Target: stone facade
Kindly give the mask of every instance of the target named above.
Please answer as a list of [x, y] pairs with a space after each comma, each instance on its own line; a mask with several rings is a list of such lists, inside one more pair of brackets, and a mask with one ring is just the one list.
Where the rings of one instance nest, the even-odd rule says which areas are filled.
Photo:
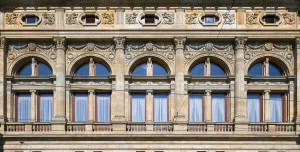
[[[20, 7], [12, 5], [7, 9], [1, 9], [0, 16], [0, 118], [1, 150], [8, 152], [60, 151], [67, 152], [163, 152], [299, 152], [300, 110], [300, 18], [294, 8], [282, 7], [253, 7], [233, 7], [229, 10], [225, 7], [186, 8], [174, 7], [59, 7], [53, 2], [54, 7]], [[90, 100], [94, 100], [95, 92], [111, 92], [111, 121], [107, 123], [96, 123], [93, 109], [89, 111], [87, 123], [77, 123], [72, 121], [72, 92], [87, 92]], [[279, 92], [284, 94], [287, 100], [284, 109], [284, 123], [269, 123], [269, 114], [265, 109], [262, 123], [249, 123], [247, 116], [247, 96], [248, 92], [263, 92], [263, 97], [268, 100], [271, 92]], [[52, 122], [46, 123], [38, 122], [36, 104], [32, 104], [31, 121], [26, 123], [16, 122], [15, 100], [17, 92], [30, 92], [32, 97], [36, 97], [38, 91], [50, 91], [54, 93], [53, 115]], [[54, 76], [42, 77], [22, 77], [17, 75], [17, 70], [32, 58], [44, 61], [51, 67]], [[90, 57], [109, 67], [111, 74], [107, 77], [86, 77], [74, 76], [75, 69], [84, 61], [88, 61]], [[188, 98], [189, 92], [202, 92], [205, 96], [204, 121], [200, 123], [189, 123]], [[131, 100], [130, 94], [133, 91], [145, 92], [146, 96], [146, 123], [134, 123], [130, 122]], [[283, 77], [248, 77], [248, 70], [253, 64], [266, 59], [270, 60], [283, 70]], [[160, 63], [168, 72], [168, 76], [148, 76], [138, 77], [130, 75], [133, 69], [138, 63], [146, 61], [150, 56], [153, 61]], [[228, 98], [226, 115], [228, 121], [221, 123], [212, 123], [211, 94], [216, 92], [224, 92]], [[157, 92], [168, 92], [168, 123], [155, 123], [153, 119], [153, 95]], [[194, 77], [189, 75], [190, 68], [201, 61], [218, 63], [224, 69], [226, 76], [214, 77], [208, 72], [202, 77]], [[146, 24], [141, 18], [150, 12], [158, 18], [155, 24]], [[201, 18], [206, 15], [215, 15], [219, 20], [213, 24], [207, 24]], [[262, 18], [270, 13], [279, 19], [275, 24], [268, 24]], [[98, 20], [93, 24], [83, 23], [82, 18], [87, 15], [94, 15]], [[22, 18], [27, 15], [39, 17], [35, 24], [26, 24]], [[269, 103], [265, 101], [264, 106], [268, 110]], [[36, 98], [32, 98], [31, 103], [36, 103]], [[90, 109], [96, 106], [90, 103]], [[172, 5], [178, 5], [175, 1]]]

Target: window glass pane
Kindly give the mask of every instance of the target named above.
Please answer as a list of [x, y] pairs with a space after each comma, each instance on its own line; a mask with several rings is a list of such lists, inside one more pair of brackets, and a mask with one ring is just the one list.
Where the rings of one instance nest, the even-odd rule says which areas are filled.
[[270, 122], [282, 122], [282, 98], [281, 94], [270, 94]]
[[25, 94], [18, 94], [18, 122], [30, 122], [30, 104], [31, 94], [27, 93], [23, 93]]
[[100, 122], [110, 122], [110, 94], [99, 94], [95, 95], [97, 96], [97, 121]]
[[51, 93], [47, 94], [39, 94], [40, 98], [40, 122], [51, 122], [52, 120], [52, 112], [53, 98], [53, 94], [49, 94]]
[[212, 122], [225, 122], [225, 94], [212, 94]]
[[211, 76], [224, 76], [225, 74], [224, 70], [219, 66], [216, 64], [212, 63], [210, 64], [211, 72]]
[[155, 63], [153, 63], [153, 76], [163, 76], [167, 75], [167, 72], [163, 66], [162, 68], [162, 66]]
[[75, 75], [78, 76], [89, 76], [89, 64], [87, 63], [88, 64], [84, 64], [79, 67], [75, 72]]
[[168, 95], [166, 94], [154, 94], [154, 122], [167, 122], [168, 118], [167, 119], [168, 115]]
[[202, 113], [203, 115], [202, 109], [203, 111], [202, 106], [203, 105], [202, 96], [204, 95], [200, 94], [191, 94], [189, 98], [189, 121], [192, 122], [200, 122], [204, 121], [202, 119]]
[[98, 63], [95, 64], [96, 68], [96, 71], [95, 72], [96, 76], [106, 76], [110, 74], [109, 70], [103, 65]]
[[262, 76], [262, 63], [258, 63], [256, 64], [251, 67], [250, 68], [248, 72], [248, 75], [253, 76]]
[[88, 94], [75, 94], [75, 121], [78, 122], [85, 122], [87, 121], [88, 107], [87, 109], [88, 99]]
[[132, 122], [145, 122], [145, 94], [132, 94], [132, 105], [131, 103], [132, 111]]
[[190, 75], [195, 76], [204, 76], [204, 63], [201, 63], [196, 65], [191, 69], [190, 74]]
[[146, 76], [147, 75], [146, 70], [147, 72], [147, 65], [148, 64], [144, 63], [139, 65], [133, 70], [132, 75], [135, 76]]
[[37, 22], [38, 21], [38, 17], [33, 15], [27, 15], [29, 16], [25, 16], [23, 19], [23, 22], [27, 24], [33, 24]]
[[205, 19], [205, 23], [215, 23], [215, 16], [206, 16], [204, 17]]
[[52, 71], [49, 66], [46, 65], [42, 63], [38, 63], [38, 76], [48, 76], [52, 75]]
[[26, 65], [19, 70], [18, 74], [21, 76], [31, 76], [32, 74], [32, 69], [31, 64], [28, 64]]
[[260, 94], [248, 94], [247, 97], [247, 102], [248, 116], [248, 120], [251, 122], [260, 122]]
[[281, 76], [282, 75], [280, 69], [279, 71], [279, 67], [278, 69], [275, 65], [272, 64], [269, 64], [269, 75], [272, 76]]

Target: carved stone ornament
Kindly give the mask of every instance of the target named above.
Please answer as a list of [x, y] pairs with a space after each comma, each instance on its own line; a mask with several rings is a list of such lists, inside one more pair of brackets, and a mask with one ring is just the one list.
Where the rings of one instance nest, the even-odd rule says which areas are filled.
[[153, 51], [154, 46], [153, 43], [149, 42], [146, 44], [146, 50], [149, 51]]
[[233, 51], [232, 46], [232, 45], [227, 43], [221, 42], [209, 42], [211, 41], [205, 42], [195, 42], [191, 41], [186, 44], [185, 51], [198, 51], [196, 52], [205, 51]]
[[170, 14], [170, 13], [165, 12], [161, 14], [162, 18], [162, 24], [170, 24], [168, 25], [174, 24], [174, 17], [175, 19], [174, 14]]
[[124, 49], [125, 39], [125, 37], [114, 37], [115, 47], [115, 49]]
[[244, 49], [247, 39], [247, 37], [236, 37], [235, 39], [236, 49]]
[[198, 24], [198, 19], [197, 21], [198, 15], [197, 13], [193, 13], [191, 14], [187, 14], [185, 15], [186, 23], [187, 24]]
[[137, 13], [134, 13], [130, 14], [126, 14], [125, 17], [125, 23], [128, 24], [137, 24], [138, 23], [137, 20], [138, 14]]
[[4, 49], [6, 45], [6, 41], [5, 37], [0, 37], [1, 42], [0, 47], [0, 49]]
[[56, 45], [56, 48], [59, 49], [65, 49], [65, 43], [66, 41], [65, 37], [54, 37], [54, 41]]
[[76, 52], [81, 51], [113, 51], [114, 49], [114, 48], [113, 44], [105, 42], [71, 42], [68, 44], [68, 48], [67, 51], [78, 51]]
[[297, 49], [300, 49], [300, 37], [296, 37], [295, 41]]
[[14, 14], [6, 14], [6, 24], [11, 25], [15, 25], [19, 24], [18, 21], [18, 14], [12, 13]]
[[291, 52], [292, 50], [292, 45], [287, 43], [280, 43], [264, 42], [251, 42], [246, 45], [246, 51], [278, 51], [276, 52], [281, 51], [286, 51]]
[[175, 45], [175, 49], [184, 49], [184, 47], [186, 39], [185, 37], [178, 37], [174, 38]]
[[101, 15], [102, 17], [101, 24], [114, 24], [114, 14], [102, 13]]
[[79, 14], [71, 13], [73, 14], [66, 14], [66, 24], [70, 25], [77, 24], [78, 24], [78, 23], [77, 19]]
[[287, 24], [295, 24], [295, 15], [287, 13], [283, 13], [285, 14], [282, 14], [283, 20], [284, 18], [284, 23]]
[[53, 43], [54, 42], [37, 42], [31, 41], [29, 42], [15, 42], [11, 44], [9, 44], [8, 52], [9, 51], [55, 51], [55, 47]]
[[256, 13], [248, 14], [246, 16], [246, 24], [251, 24], [249, 25], [255, 24], [259, 24], [258, 20], [259, 14], [255, 12]]
[[230, 25], [235, 24], [235, 18], [234, 14], [226, 13], [224, 14], [222, 14], [224, 20], [224, 24], [226, 24]]
[[55, 14], [49, 14], [43, 13], [45, 14], [42, 14], [43, 19], [43, 23], [46, 25], [53, 25], [55, 22]]
[[28, 44], [28, 50], [31, 51], [36, 51], [37, 46], [36, 45], [35, 43], [31, 42]]

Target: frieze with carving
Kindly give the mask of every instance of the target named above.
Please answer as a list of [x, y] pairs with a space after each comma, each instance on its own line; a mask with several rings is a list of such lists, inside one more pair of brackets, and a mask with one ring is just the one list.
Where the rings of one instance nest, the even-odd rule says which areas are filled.
[[55, 14], [48, 14], [44, 13], [43, 15], [42, 13], [43, 19], [43, 24], [48, 25], [53, 25], [55, 22]]
[[43, 81], [29, 80], [30, 81], [26, 80], [21, 80], [23, 81], [15, 81], [14, 80], [13, 85], [38, 85], [36, 86], [41, 85], [52, 85], [54, 84], [50, 81]]
[[287, 85], [287, 83], [286, 82], [276, 81], [251, 81], [247, 84], [250, 85]]
[[88, 80], [77, 80], [73, 82], [71, 82], [71, 85], [111, 85], [111, 82], [110, 81], [106, 81], [92, 80], [94, 81]]
[[[7, 13], [5, 17], [6, 19], [6, 24], [9, 25], [28, 25], [30, 24], [26, 24], [21, 21], [24, 16], [28, 15], [28, 14], [24, 13], [8, 13], [8, 15]], [[42, 19], [39, 20], [41, 20], [41, 25], [54, 25], [55, 23], [55, 14], [51, 13], [35, 13], [33, 14], [37, 16]], [[37, 22], [37, 26], [40, 23], [40, 22]], [[30, 15], [31, 15], [30, 13], [29, 16]], [[35, 25], [34, 23], [33, 25]]]
[[187, 24], [198, 24], [198, 20], [197, 17], [198, 19], [198, 14], [196, 13], [193, 13], [189, 14], [185, 14], [186, 25]]
[[149, 81], [145, 80], [147, 81], [134, 81], [129, 84], [132, 85], [168, 85], [171, 83], [167, 81]]
[[224, 20], [224, 24], [226, 24], [230, 25], [235, 24], [235, 15], [233, 14], [227, 13], [223, 13], [225, 14], [222, 14]]
[[134, 12], [135, 13], [130, 14], [126, 14], [125, 17], [125, 23], [128, 24], [138, 24], [137, 20], [138, 14]]
[[292, 51], [292, 44], [282, 42], [280, 43], [264, 42], [250, 42], [246, 44], [246, 51]]
[[229, 84], [225, 81], [194, 81], [188, 84], [191, 85], [206, 85], [204, 86], [209, 85], [227, 85]]
[[102, 17], [101, 24], [114, 24], [114, 14], [102, 13], [101, 15]]
[[114, 45], [112, 43], [108, 42], [95, 42], [89, 41], [91, 42], [71, 42], [69, 43], [67, 51], [114, 51]]
[[249, 25], [255, 24], [259, 24], [258, 18], [259, 16], [259, 14], [255, 12], [256, 13], [248, 14], [246, 16], [246, 24], [251, 24]]
[[295, 15], [293, 14], [288, 13], [284, 13], [283, 15], [282, 13], [283, 20], [284, 18], [284, 23], [287, 24], [295, 24], [296, 19], [295, 21]]

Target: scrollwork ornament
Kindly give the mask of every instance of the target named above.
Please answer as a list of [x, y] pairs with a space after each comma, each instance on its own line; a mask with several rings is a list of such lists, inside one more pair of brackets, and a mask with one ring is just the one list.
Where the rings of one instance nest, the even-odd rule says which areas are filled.
[[285, 13], [283, 15], [282, 13], [283, 20], [284, 18], [284, 23], [287, 24], [295, 24], [295, 16], [293, 14]]
[[236, 37], [235, 39], [236, 49], [244, 49], [247, 39], [247, 37]]
[[74, 14], [66, 14], [66, 24], [70, 25], [75, 24], [77, 24], [77, 19], [79, 14], [72, 13]]
[[186, 38], [184, 37], [177, 37], [175, 38], [174, 39], [175, 45], [175, 49], [184, 49], [185, 41], [186, 43]]
[[226, 24], [231, 25], [235, 23], [235, 21], [234, 14], [233, 14], [226, 13], [222, 15], [224, 19], [224, 24]]
[[113, 24], [114, 22], [114, 14], [102, 13], [101, 15], [102, 17], [101, 24]]
[[4, 37], [0, 37], [1, 40], [0, 49], [4, 49], [6, 45], [6, 38]]
[[197, 23], [198, 14], [197, 13], [194, 13], [190, 14], [186, 14], [185, 16], [186, 20], [186, 24], [197, 24], [198, 22]]
[[133, 13], [131, 14], [126, 14], [125, 18], [126, 16], [125, 20], [126, 24], [137, 24], [138, 22], [137, 23], [137, 18], [138, 14], [137, 13]]
[[6, 14], [6, 24], [13, 25], [17, 25], [18, 23], [18, 19], [17, 21], [18, 17], [18, 14], [12, 13], [14, 14]]
[[170, 14], [165, 12], [166, 13], [163, 13], [161, 14], [163, 22], [162, 20], [162, 24], [170, 24], [168, 25], [174, 24], [174, 14]]
[[125, 37], [115, 37], [114, 40], [115, 44], [115, 48], [118, 49], [123, 49], [124, 51]]
[[55, 22], [55, 14], [48, 14], [44, 13], [43, 15], [42, 13], [43, 19], [43, 23], [46, 25], [53, 25]]
[[246, 23], [251, 25], [254, 24], [258, 24], [259, 22], [258, 23], [258, 18], [259, 14], [255, 12], [256, 13], [248, 14], [246, 16]]
[[66, 41], [65, 37], [54, 37], [54, 41], [56, 45], [56, 48], [59, 49], [65, 49], [65, 43]]

